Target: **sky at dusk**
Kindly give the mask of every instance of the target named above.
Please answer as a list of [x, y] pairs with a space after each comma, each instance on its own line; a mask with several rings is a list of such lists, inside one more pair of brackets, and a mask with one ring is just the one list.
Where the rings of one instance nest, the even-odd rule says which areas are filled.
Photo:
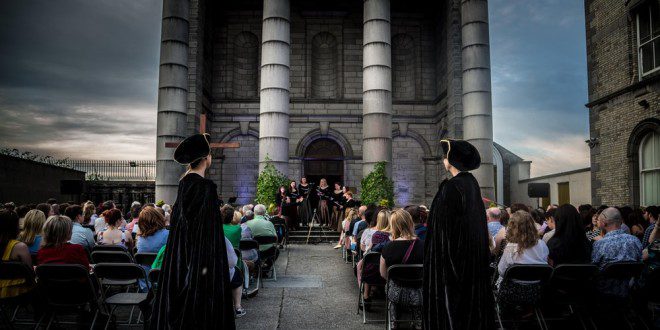
[[[10, 147], [60, 158], [95, 159], [155, 159], [156, 108], [162, 0], [68, 0], [48, 1], [26, 0], [2, 0], [0, 7], [0, 147]], [[584, 142], [588, 137], [587, 80], [583, 1], [567, 0], [489, 0], [494, 134], [495, 141], [532, 163], [532, 176], [589, 167], [589, 149]]]

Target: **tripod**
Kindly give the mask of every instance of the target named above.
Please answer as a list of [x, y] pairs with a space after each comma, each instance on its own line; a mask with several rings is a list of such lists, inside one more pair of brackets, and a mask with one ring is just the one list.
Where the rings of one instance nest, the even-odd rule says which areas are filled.
[[323, 232], [323, 229], [320, 223], [320, 221], [318, 217], [316, 207], [313, 211], [313, 215], [310, 222], [309, 223], [309, 227], [307, 236], [306, 240], [306, 244], [309, 244], [309, 241], [311, 234], [313, 228], [315, 223], [319, 224], [319, 226]]

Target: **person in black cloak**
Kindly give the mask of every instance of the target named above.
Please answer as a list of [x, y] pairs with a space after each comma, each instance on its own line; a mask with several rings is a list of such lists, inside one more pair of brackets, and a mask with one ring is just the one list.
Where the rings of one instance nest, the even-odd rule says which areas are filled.
[[159, 288], [154, 301], [150, 325], [150, 329], [211, 329], [235, 329], [235, 316], [231, 292], [227, 255], [216, 184], [204, 177], [205, 172], [212, 162], [208, 134], [196, 134], [182, 141], [174, 152], [174, 160], [181, 164], [188, 165], [188, 169], [179, 182], [177, 197], [172, 209], [170, 233], [167, 243], [159, 280]]
[[453, 177], [442, 182], [432, 204], [428, 220], [428, 229], [425, 243], [424, 266], [423, 319], [424, 329], [492, 329], [494, 324], [493, 301], [489, 268], [489, 236], [487, 228], [486, 214], [478, 182], [469, 171], [480, 167], [481, 159], [477, 149], [467, 141], [455, 140], [442, 140], [441, 144], [444, 155], [443, 164]]

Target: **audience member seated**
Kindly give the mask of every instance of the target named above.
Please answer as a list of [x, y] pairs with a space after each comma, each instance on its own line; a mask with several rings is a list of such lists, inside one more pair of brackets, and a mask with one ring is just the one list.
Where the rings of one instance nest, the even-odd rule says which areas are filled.
[[424, 241], [426, 236], [427, 228], [425, 222], [426, 217], [425, 215], [425, 211], [416, 205], [409, 205], [403, 209], [408, 212], [411, 216], [414, 224], [415, 224], [415, 234], [418, 239]]
[[234, 250], [233, 246], [227, 237], [225, 237], [225, 241], [228, 265], [229, 269], [230, 281], [230, 286], [232, 290], [232, 296], [234, 305], [235, 315], [238, 319], [246, 314], [246, 311], [242, 308], [241, 304], [243, 281], [243, 277], [239, 271], [236, 271], [236, 267], [238, 262], [238, 258]]
[[591, 224], [588, 229], [586, 235], [588, 239], [590, 242], [594, 242], [599, 240], [603, 238], [605, 234], [601, 229], [599, 226], [598, 221], [598, 216], [599, 218], [601, 211], [602, 213], [602, 209], [599, 209], [594, 212], [592, 216], [591, 223]]
[[[247, 221], [246, 224], [250, 229], [254, 237], [259, 236], [277, 236], [277, 234], [273, 224], [265, 218], [266, 208], [264, 204], [259, 204], [254, 207], [254, 219]], [[265, 251], [274, 246], [271, 244], [264, 244], [259, 247], [260, 251]]]
[[545, 218], [545, 222], [547, 226], [548, 230], [542, 235], [543, 239], [543, 241], [547, 244], [550, 239], [555, 235], [556, 228], [555, 213], [556, 212], [558, 208], [554, 208], [547, 211], [546, 211], [544, 216]]
[[17, 207], [15, 211], [16, 212], [18, 217], [19, 217], [19, 229], [22, 230], [23, 230], [24, 226], [25, 218], [27, 214], [31, 209], [31, 208], [25, 205], [20, 205], [22, 206]]
[[[383, 247], [380, 263], [380, 273], [383, 278], [387, 279], [387, 269], [393, 265], [404, 264], [423, 264], [424, 260], [424, 243], [416, 238], [414, 231], [414, 224], [412, 218], [409, 213], [402, 209], [393, 211], [390, 218], [390, 224], [392, 240]], [[421, 306], [422, 302], [422, 287], [405, 287], [394, 281], [389, 284], [387, 295], [387, 299], [393, 303], [390, 306], [390, 319], [393, 329], [398, 325], [393, 322], [397, 316], [397, 305], [402, 306]], [[421, 309], [415, 308], [412, 314], [415, 321], [415, 327], [421, 329]]]
[[83, 209], [78, 205], [72, 205], [65, 210], [65, 214], [68, 218], [72, 220], [73, 225], [72, 230], [72, 234], [71, 238], [70, 243], [80, 245], [88, 251], [91, 251], [95, 244], [94, 236], [91, 229], [83, 227], [82, 223], [84, 220], [83, 213]]
[[115, 205], [113, 201], [106, 201], [101, 204], [99, 215], [94, 221], [95, 233], [99, 234], [99, 233], [104, 231], [106, 228], [107, 224], [103, 216], [103, 213], [111, 209], [115, 209]]
[[644, 247], [643, 241], [644, 235], [645, 235], [645, 231], [648, 225], [648, 221], [644, 217], [642, 209], [635, 209], [628, 214], [627, 218], [624, 223], [628, 224], [630, 230], [630, 234], [638, 238]]
[[533, 219], [530, 213], [522, 210], [513, 213], [508, 222], [506, 233], [506, 239], [507, 243], [505, 247], [501, 258], [498, 265], [499, 278], [497, 282], [498, 287], [506, 271], [511, 265], [518, 264], [547, 264], [549, 252], [547, 245], [540, 239]]
[[[605, 232], [604, 237], [593, 244], [593, 249], [591, 259], [592, 263], [600, 267], [601, 270], [610, 264], [620, 262], [633, 262], [640, 261], [642, 257], [642, 246], [640, 241], [636, 237], [624, 232], [621, 227], [623, 222], [620, 213], [616, 208], [610, 207], [602, 211], [598, 217], [598, 227]], [[623, 297], [627, 296], [629, 291], [629, 284], [624, 280], [607, 279], [598, 281], [598, 288], [601, 293], [608, 295]]]
[[145, 207], [138, 215], [140, 227], [136, 245], [138, 253], [157, 253], [167, 243], [169, 232], [165, 227], [165, 217], [153, 207]]
[[246, 204], [248, 205], [244, 205], [241, 209], [242, 218], [241, 219], [241, 224], [242, 224], [254, 218], [254, 214], [253, 211], [254, 205], [250, 204]]
[[89, 262], [87, 254], [81, 245], [68, 243], [71, 238], [72, 232], [72, 222], [68, 217], [56, 215], [48, 218], [44, 226], [44, 242], [43, 246], [39, 251], [37, 255], [37, 264], [44, 264], [54, 263], [61, 264], [79, 264], [89, 268]]
[[166, 245], [165, 245], [161, 247], [161, 248], [158, 252], [151, 267], [153, 269], [159, 269], [162, 267], [162, 263], [164, 258], [166, 249]]
[[36, 254], [41, 247], [42, 241], [43, 226], [46, 220], [45, 214], [41, 211], [37, 210], [30, 210], [26, 215], [25, 219], [24, 228], [18, 236], [18, 240], [24, 243], [29, 247], [30, 254]]
[[49, 217], [50, 211], [50, 205], [46, 203], [41, 203], [36, 206], [36, 209], [42, 211], [47, 219], [48, 215]]
[[[32, 268], [32, 261], [27, 244], [14, 239], [19, 235], [19, 216], [13, 211], [4, 209], [0, 211], [0, 252], [2, 252], [2, 261], [19, 261], [24, 263]], [[0, 298], [10, 298], [24, 293], [32, 289], [24, 285], [24, 280], [0, 280]]]
[[491, 207], [486, 210], [487, 221], [487, 225], [490, 235], [494, 238], [503, 226], [500, 221], [502, 211], [497, 207]]
[[335, 249], [341, 248], [344, 244], [345, 244], [347, 235], [346, 234], [350, 225], [351, 220], [355, 217], [357, 213], [357, 209], [350, 207], [352, 208], [347, 208], [345, 211], [345, 216], [342, 222], [341, 223], [341, 230], [340, 237], [338, 243], [334, 248]]
[[140, 203], [136, 201], [134, 201], [131, 206], [128, 216], [128, 217], [132, 219], [130, 222], [129, 221], [125, 227], [125, 229], [129, 232], [133, 232], [134, 226], [138, 223], [139, 219], [140, 212], [142, 207]]
[[589, 263], [591, 255], [591, 246], [585, 235], [580, 215], [573, 205], [565, 204], [558, 208], [546, 212], [555, 214], [551, 217], [554, 234], [547, 243], [549, 251], [549, 263], [554, 266], [562, 264], [582, 264]]
[[352, 241], [354, 238], [354, 231], [356, 224], [364, 219], [364, 214], [366, 211], [368, 207], [365, 205], [363, 205], [358, 208], [358, 212], [357, 217], [351, 220], [347, 234], [347, 236], [351, 238]]
[[656, 223], [660, 214], [660, 207], [656, 206], [648, 206], [644, 211], [643, 215], [645, 219], [648, 223], [648, 225], [645, 231], [642, 241], [643, 246], [646, 247], [654, 241], [651, 239], [651, 235], [656, 225]]
[[369, 218], [369, 226], [364, 231], [361, 236], [360, 241], [360, 247], [362, 251], [367, 251], [367, 248], [372, 246], [371, 242], [373, 234], [378, 231], [378, 223], [383, 221], [388, 222], [389, 221], [390, 213], [387, 209], [381, 209], [376, 215]]
[[225, 237], [230, 241], [233, 246], [237, 247], [240, 245], [240, 241], [242, 237], [242, 230], [241, 225], [233, 224], [235, 209], [229, 205], [225, 205], [220, 208], [220, 213], [223, 223], [223, 228]]
[[132, 245], [132, 235], [121, 230], [119, 226], [123, 220], [120, 209], [113, 208], [103, 212], [101, 217], [106, 223], [106, 228], [104, 231], [98, 232], [97, 239], [99, 245], [119, 245], [124, 247], [130, 249]]
[[[90, 200], [83, 205], [83, 220], [82, 225], [85, 226], [94, 225], [94, 221], [96, 216], [96, 208], [94, 204]], [[91, 230], [94, 232], [94, 229]]]

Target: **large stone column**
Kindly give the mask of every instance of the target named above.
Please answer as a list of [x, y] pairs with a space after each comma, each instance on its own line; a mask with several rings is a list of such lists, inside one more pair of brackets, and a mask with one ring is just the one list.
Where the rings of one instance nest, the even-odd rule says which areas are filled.
[[493, 144], [491, 85], [489, 44], [488, 5], [487, 0], [461, 0], [462, 70], [463, 138], [473, 144], [480, 152], [482, 163], [479, 169], [472, 172], [479, 183], [484, 197], [494, 199]]
[[286, 175], [288, 174], [289, 124], [289, 98], [290, 52], [290, 13], [289, 0], [264, 0], [262, 31], [261, 86], [260, 92], [259, 147], [259, 166], [260, 172], [264, 167], [266, 157], [270, 158], [277, 169]]
[[157, 157], [156, 180], [156, 200], [163, 200], [167, 203], [173, 204], [175, 202], [179, 178], [183, 170], [182, 166], [173, 160], [174, 148], [165, 148], [165, 142], [181, 142], [186, 136], [186, 127], [188, 84], [189, 0], [164, 0], [163, 4], [160, 63], [159, 74], [157, 118]]
[[392, 150], [392, 104], [391, 61], [390, 10], [390, 0], [364, 0], [363, 43], [363, 176], [368, 175], [373, 169], [376, 163], [382, 161], [388, 162], [387, 173], [391, 176]]

